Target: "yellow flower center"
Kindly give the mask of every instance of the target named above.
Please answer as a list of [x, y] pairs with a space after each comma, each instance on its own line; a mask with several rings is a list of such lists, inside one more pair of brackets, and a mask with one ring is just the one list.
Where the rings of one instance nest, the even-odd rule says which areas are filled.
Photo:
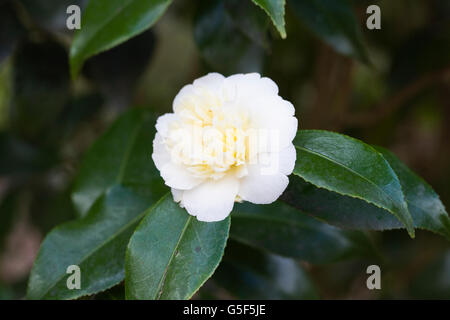
[[236, 171], [236, 175], [245, 175], [245, 164], [249, 158], [248, 137], [249, 122], [247, 115], [243, 112], [236, 112], [235, 107], [228, 108], [217, 99], [201, 99], [197, 96], [194, 100], [184, 104], [180, 111], [176, 113], [180, 118], [171, 124], [166, 142], [173, 161], [183, 165], [196, 177], [219, 179], [232, 170]]

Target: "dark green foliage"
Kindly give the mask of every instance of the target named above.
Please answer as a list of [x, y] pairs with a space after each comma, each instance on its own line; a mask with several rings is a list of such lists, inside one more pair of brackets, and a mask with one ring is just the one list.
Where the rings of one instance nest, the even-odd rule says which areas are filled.
[[[448, 241], [450, 237], [450, 220], [443, 203], [450, 199], [449, 66], [449, 35], [450, 7], [447, 0], [404, 0], [379, 2], [382, 12], [382, 30], [368, 30], [365, 25], [366, 9], [371, 1], [329, 0], [206, 0], [202, 1], [138, 0], [0, 0], [0, 269], [0, 299], [156, 299], [225, 298], [254, 299], [381, 298], [448, 298], [450, 293]], [[294, 141], [298, 158], [287, 189], [276, 202], [266, 205], [236, 202], [231, 216], [213, 224], [199, 221], [176, 203], [151, 159], [156, 120], [160, 112], [171, 112], [172, 100], [180, 87], [209, 72], [234, 73], [258, 72], [276, 81], [281, 96], [294, 104], [300, 128]], [[382, 291], [367, 291], [366, 268], [373, 263], [382, 266]], [[74, 4], [83, 8], [80, 31], [66, 30], [67, 6]], [[81, 290], [68, 290], [67, 266], [78, 265], [81, 270]]]

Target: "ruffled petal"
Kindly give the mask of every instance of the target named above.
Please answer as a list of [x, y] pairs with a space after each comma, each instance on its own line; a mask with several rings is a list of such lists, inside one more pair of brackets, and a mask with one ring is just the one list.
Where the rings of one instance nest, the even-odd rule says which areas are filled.
[[177, 120], [178, 118], [177, 114], [172, 113], [168, 113], [158, 117], [158, 118], [155, 126], [157, 131], [163, 138], [167, 137], [170, 124]]
[[249, 174], [240, 180], [239, 196], [244, 200], [257, 204], [268, 204], [273, 202], [279, 198], [286, 188], [288, 186], [289, 180], [286, 175], [279, 172], [270, 175], [264, 174], [264, 170], [258, 166], [254, 165], [249, 167]]
[[163, 166], [171, 161], [170, 154], [167, 149], [163, 141], [163, 139], [159, 133], [156, 133], [155, 137], [153, 141], [153, 147], [152, 158], [154, 162], [157, 169], [160, 170]]
[[184, 190], [182, 190], [171, 188], [171, 192], [174, 200], [176, 202], [180, 202], [182, 199], [182, 195], [183, 197]]
[[192, 176], [186, 168], [181, 165], [179, 165], [169, 162], [162, 166], [160, 170], [161, 175], [165, 182], [165, 184], [172, 188], [184, 190], [190, 189], [200, 184], [203, 180], [199, 178]]
[[229, 215], [233, 208], [236, 197], [239, 187], [239, 183], [237, 179], [228, 176], [218, 180], [210, 180], [206, 181], [194, 188], [183, 192], [182, 203], [188, 212], [190, 214], [197, 217], [198, 220], [208, 222], [219, 221], [224, 219]]

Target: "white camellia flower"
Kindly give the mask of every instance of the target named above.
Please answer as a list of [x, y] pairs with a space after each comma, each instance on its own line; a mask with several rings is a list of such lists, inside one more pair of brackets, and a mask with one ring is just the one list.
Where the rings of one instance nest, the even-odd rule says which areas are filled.
[[257, 204], [266, 204], [274, 202], [288, 186], [288, 176], [293, 170], [296, 158], [296, 151], [292, 143], [297, 131], [297, 121], [293, 105], [278, 95], [278, 87], [271, 79], [263, 77], [256, 73], [246, 74], [238, 74], [227, 77], [217, 73], [211, 73], [183, 87], [173, 101], [173, 113], [166, 114], [158, 118], [156, 125], [157, 132], [153, 142], [153, 160], [166, 184], [171, 188], [174, 200], [199, 220], [209, 222], [223, 220], [229, 215], [235, 202], [244, 200]]

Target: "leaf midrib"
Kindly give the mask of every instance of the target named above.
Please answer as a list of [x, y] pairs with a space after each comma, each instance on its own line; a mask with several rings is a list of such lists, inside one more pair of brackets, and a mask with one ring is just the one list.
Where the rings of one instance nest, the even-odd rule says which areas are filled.
[[[80, 265], [96, 252], [109, 243], [132, 225], [138, 221], [143, 218], [143, 217], [147, 212], [152, 210], [154, 206], [150, 206], [152, 207], [148, 208], [141, 213], [139, 214], [131, 220], [116, 232], [106, 239], [106, 241], [102, 242], [97, 246], [95, 247], [84, 256], [81, 259], [78, 263], [78, 265]], [[64, 272], [63, 275], [59, 277], [53, 282], [51, 286], [50, 285], [41, 297], [45, 297], [51, 289], [55, 287], [63, 278], [64, 278], [65, 274]]]
[[[104, 23], [100, 24], [99, 25], [91, 34], [91, 36], [87, 38], [86, 42], [85, 40], [84, 50], [80, 51], [82, 53], [86, 51], [86, 49], [93, 39], [98, 35], [99, 31], [103, 29], [106, 26], [116, 17], [126, 8], [131, 4], [133, 0], [130, 0], [126, 3], [115, 12], [108, 18], [104, 20]], [[74, 56], [78, 56], [80, 53], [78, 53], [78, 54]], [[107, 49], [108, 48], [104, 49], [107, 50]]]
[[[277, 30], [280, 34], [282, 38], [286, 36], [285, 23], [284, 17], [285, 11], [286, 2], [285, 0], [281, 0], [282, 2], [282, 11], [277, 13], [280, 13], [280, 15], [277, 15], [274, 10], [274, 14], [272, 16], [272, 12], [257, 0], [252, 0], [255, 5], [259, 7], [267, 14]], [[277, 21], [279, 17], [283, 21]]]
[[[131, 140], [128, 144], [121, 162], [118, 175], [116, 179], [116, 183], [121, 184], [127, 164], [131, 154], [131, 152], [136, 142], [139, 131], [142, 127], [143, 123], [147, 120], [148, 116], [146, 113], [140, 120], [134, 129], [130, 139]], [[78, 263], [81, 264], [85, 261], [97, 251], [106, 245], [123, 232], [128, 228], [134, 223], [143, 217], [147, 212], [153, 208], [152, 206], [145, 210], [130, 221], [124, 226], [115, 233], [108, 238], [97, 246], [81, 259], [82, 260]], [[48, 294], [48, 293], [65, 275], [64, 273], [48, 288], [42, 296], [43, 297]], [[95, 202], [103, 195], [105, 191], [103, 191], [92, 204], [88, 210], [89, 211], [92, 207]]]
[[159, 300], [162, 295], [162, 290], [165, 283], [166, 276], [170, 265], [171, 265], [173, 259], [174, 259], [176, 251], [180, 245], [186, 231], [189, 225], [192, 220], [192, 216], [190, 215], [189, 215], [187, 220], [186, 221], [182, 231], [179, 237], [170, 257], [158, 284], [157, 290], [157, 294], [156, 299]]
[[[106, 186], [102, 186], [102, 190], [92, 202], [88, 207], [80, 212], [84, 218], [91, 209], [95, 202], [104, 194], [106, 190], [116, 184], [122, 184], [123, 182], [124, 174], [127, 167], [130, 156], [137, 139], [138, 133], [142, 126], [144, 122], [148, 119], [149, 115], [148, 113], [145, 113], [134, 128], [128, 143], [126, 147], [125, 146], [125, 151], [120, 162], [118, 173], [114, 181], [108, 181]], [[79, 190], [74, 190], [71, 194], [84, 193]]]
[[[95, 31], [91, 33], [91, 36], [87, 38], [85, 42], [84, 49], [79, 52], [82, 52], [77, 54], [74, 56], [78, 56], [84, 52], [85, 59], [91, 56], [107, 50], [113, 47], [115, 43], [108, 45], [104, 46], [101, 50], [87, 50], [92, 42], [92, 41], [99, 33], [104, 28], [111, 23], [111, 21], [121, 14], [126, 9], [133, 4], [134, 0], [130, 0], [108, 18], [104, 20], [104, 21]], [[167, 7], [172, 0], [166, 0], [165, 6]], [[121, 42], [120, 38], [116, 39], [119, 43]], [[163, 3], [160, 3], [155, 6], [158, 7]], [[130, 39], [133, 35], [132, 32], [131, 34]], [[153, 21], [154, 23], [158, 18]], [[139, 33], [141, 31], [141, 30], [137, 32]], [[91, 53], [88, 52], [91, 51]]]
[[[386, 192], [379, 186], [374, 182], [357, 172], [345, 165], [337, 161], [332, 159], [327, 156], [307, 148], [295, 145], [295, 149], [300, 149], [306, 152], [308, 152], [322, 158], [331, 162], [341, 167], [366, 181], [370, 184], [374, 186], [377, 190], [383, 194], [385, 194], [394, 204], [398, 203]], [[348, 195], [355, 197], [360, 198], [363, 200], [368, 201], [359, 196], [351, 194]], [[293, 174], [300, 176], [302, 176], [300, 174], [295, 171], [295, 168]], [[387, 210], [391, 212], [392, 212], [391, 209], [385, 208]], [[369, 201], [367, 202], [371, 202], [373, 201]]]
[[116, 180], [116, 183], [122, 183], [123, 181], [124, 174], [130, 158], [131, 152], [136, 142], [139, 131], [142, 127], [144, 122], [146, 121], [148, 116], [144, 115], [136, 126], [130, 138], [130, 142], [125, 150], [124, 155], [123, 155]]

